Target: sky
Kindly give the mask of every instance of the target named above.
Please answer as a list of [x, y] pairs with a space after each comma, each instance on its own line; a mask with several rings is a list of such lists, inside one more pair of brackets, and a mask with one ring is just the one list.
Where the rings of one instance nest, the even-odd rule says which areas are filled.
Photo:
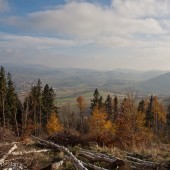
[[170, 70], [170, 0], [0, 0], [0, 64], [6, 63], [25, 64], [39, 64], [47, 66], [60, 68], [66, 67], [87, 68], [101, 70], [112, 70], [116, 68], [122, 68], [140, 70]]

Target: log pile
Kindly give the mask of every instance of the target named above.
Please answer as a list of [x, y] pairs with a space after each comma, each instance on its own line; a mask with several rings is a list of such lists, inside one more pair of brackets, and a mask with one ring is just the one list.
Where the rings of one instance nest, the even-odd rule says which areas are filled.
[[[72, 162], [77, 170], [87, 170], [87, 167], [96, 170], [109, 170], [102, 167], [99, 167], [93, 164], [93, 163], [98, 162], [104, 162], [109, 164], [109, 167], [116, 168], [124, 165], [125, 164], [124, 161], [118, 158], [99, 153], [93, 153], [89, 151], [81, 150], [78, 155], [79, 159], [71, 152], [70, 153], [69, 149], [63, 146], [61, 146], [52, 142], [47, 141], [34, 136], [31, 136], [35, 139], [41, 142], [42, 145], [43, 143], [47, 146], [48, 145], [54, 147], [55, 147], [59, 150], [65, 153], [67, 158], [68, 159]], [[86, 158], [84, 159], [88, 160], [88, 163], [81, 160], [80, 159], [82, 158]]]

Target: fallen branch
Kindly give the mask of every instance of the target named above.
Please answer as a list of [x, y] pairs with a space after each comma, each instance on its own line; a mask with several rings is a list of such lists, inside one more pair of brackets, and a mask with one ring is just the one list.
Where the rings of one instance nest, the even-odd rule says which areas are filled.
[[33, 138], [44, 143], [48, 145], [50, 145], [60, 150], [61, 151], [62, 151], [68, 156], [75, 166], [76, 166], [77, 170], [86, 170], [88, 169], [84, 167], [81, 161], [76, 158], [68, 149], [63, 146], [58, 145], [54, 143], [47, 141], [44, 140], [34, 136], [32, 136]]
[[50, 152], [52, 150], [48, 149], [37, 150], [33, 149], [35, 150], [25, 151], [12, 152], [11, 155], [15, 155], [15, 156], [27, 154], [38, 153], [46, 152]]
[[0, 160], [0, 165], [2, 165], [5, 161], [5, 160], [8, 156], [9, 155], [17, 148], [17, 145], [15, 143], [14, 146], [3, 156]]

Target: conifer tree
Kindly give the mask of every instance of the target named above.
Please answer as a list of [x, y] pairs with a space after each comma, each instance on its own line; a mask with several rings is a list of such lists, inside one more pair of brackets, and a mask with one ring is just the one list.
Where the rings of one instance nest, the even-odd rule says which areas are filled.
[[19, 135], [18, 123], [17, 118], [17, 113], [18, 107], [17, 109], [18, 104], [18, 100], [19, 100], [15, 91], [14, 82], [13, 84], [12, 78], [10, 73], [8, 73], [7, 80], [7, 94], [6, 98], [7, 102], [6, 108], [7, 106], [7, 119], [10, 125], [13, 125], [11, 126], [15, 127], [18, 137]]
[[54, 104], [55, 100], [55, 95], [54, 91], [52, 87], [50, 88], [48, 84], [46, 84], [43, 90], [42, 95], [43, 112], [42, 120], [44, 124], [46, 124], [49, 118], [49, 113], [53, 112], [51, 111], [55, 109], [55, 102]]
[[110, 95], [109, 93], [108, 95], [105, 102], [105, 108], [108, 115], [108, 118], [111, 120], [113, 120], [113, 100], [111, 96]]
[[153, 110], [153, 95], [151, 95], [150, 99], [146, 112], [146, 127], [153, 128], [154, 115]]
[[170, 104], [168, 107], [166, 119], [166, 134], [169, 139], [170, 137]]
[[6, 126], [6, 120], [5, 109], [6, 95], [6, 81], [5, 70], [1, 65], [0, 72], [0, 112], [2, 113], [1, 117], [2, 121], [1, 121], [3, 125], [4, 129]]
[[78, 113], [80, 113], [79, 116], [79, 120], [80, 130], [82, 134], [84, 131], [84, 114], [86, 105], [85, 100], [82, 96], [79, 96], [77, 99], [77, 104], [80, 112]]
[[101, 97], [97, 88], [96, 88], [93, 95], [93, 99], [91, 99], [91, 107], [90, 107], [92, 111], [95, 107], [102, 108], [103, 104], [103, 100], [102, 95]]
[[115, 121], [117, 119], [119, 111], [118, 103], [118, 99], [117, 96], [115, 96], [113, 101], [113, 105], [114, 115], [114, 120], [112, 121]]

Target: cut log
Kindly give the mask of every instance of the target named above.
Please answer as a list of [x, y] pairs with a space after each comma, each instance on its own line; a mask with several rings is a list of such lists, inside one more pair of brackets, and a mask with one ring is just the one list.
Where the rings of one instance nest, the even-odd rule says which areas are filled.
[[127, 160], [129, 160], [130, 163], [136, 165], [143, 167], [156, 168], [160, 167], [160, 164], [149, 161], [143, 160], [130, 156], [126, 156]]
[[76, 165], [77, 170], [87, 170], [89, 169], [85, 168], [81, 161], [76, 158], [68, 149], [63, 146], [58, 145], [54, 143], [44, 140], [34, 136], [32, 136], [33, 138], [37, 140], [42, 142], [43, 143], [48, 144], [46, 145], [50, 145], [60, 150], [61, 151], [63, 151], [70, 159], [73, 163], [75, 165]]
[[91, 168], [95, 170], [109, 170], [101, 167], [99, 167], [98, 166], [88, 163], [82, 162], [84, 166]]
[[99, 153], [92, 153], [88, 151], [80, 151], [79, 154], [79, 156], [83, 157], [87, 159], [92, 162], [104, 162], [109, 163], [112, 167], [116, 167], [125, 165], [125, 162], [122, 160], [118, 158], [111, 156], [113, 157], [109, 156]]
[[17, 148], [17, 145], [15, 143], [14, 146], [5, 154], [4, 155], [0, 160], [0, 165], [2, 165], [5, 161], [5, 160], [8, 156], [9, 155]]

